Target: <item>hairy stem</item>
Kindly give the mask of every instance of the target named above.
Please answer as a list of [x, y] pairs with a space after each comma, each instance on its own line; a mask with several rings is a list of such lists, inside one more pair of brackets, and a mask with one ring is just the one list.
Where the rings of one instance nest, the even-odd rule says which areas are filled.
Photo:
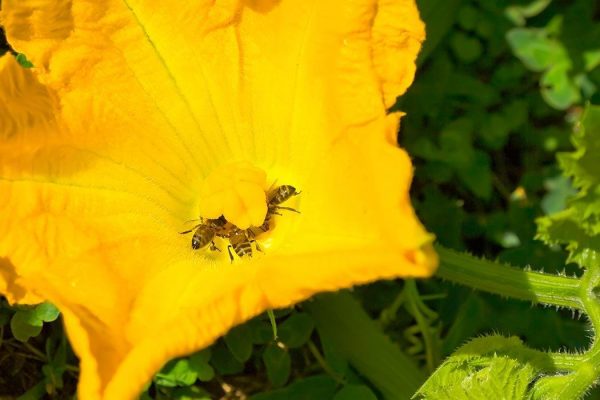
[[500, 295], [528, 301], [582, 310], [584, 307], [581, 300], [580, 293], [582, 284], [580, 279], [525, 270], [478, 258], [471, 255], [450, 250], [440, 246], [435, 246], [440, 258], [440, 265], [436, 275], [443, 279], [468, 286], [476, 289]]

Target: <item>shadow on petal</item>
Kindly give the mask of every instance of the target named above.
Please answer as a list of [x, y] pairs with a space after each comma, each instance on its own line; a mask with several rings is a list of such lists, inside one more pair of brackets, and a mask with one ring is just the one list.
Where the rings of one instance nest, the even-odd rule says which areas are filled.
[[20, 277], [15, 271], [15, 268], [9, 258], [0, 257], [0, 294], [4, 295], [12, 305], [13, 303], [28, 304], [36, 304], [45, 301], [34, 294], [19, 281]]
[[246, 0], [242, 3], [247, 7], [258, 13], [267, 13], [280, 4], [282, 0]]

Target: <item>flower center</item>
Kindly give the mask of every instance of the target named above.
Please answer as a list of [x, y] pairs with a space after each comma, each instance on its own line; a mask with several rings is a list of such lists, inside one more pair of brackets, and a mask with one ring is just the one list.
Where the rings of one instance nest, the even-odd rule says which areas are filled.
[[208, 219], [216, 219], [222, 216], [228, 221], [243, 230], [247, 229], [252, 226], [261, 226], [267, 214], [266, 183], [266, 174], [262, 169], [258, 168], [247, 162], [237, 162], [222, 166], [212, 171], [205, 179], [200, 189], [199, 216]]

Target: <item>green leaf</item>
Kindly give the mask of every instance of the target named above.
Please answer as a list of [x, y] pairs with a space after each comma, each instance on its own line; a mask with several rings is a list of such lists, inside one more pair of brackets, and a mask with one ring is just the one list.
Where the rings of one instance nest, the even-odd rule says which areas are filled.
[[450, 44], [454, 53], [462, 62], [467, 64], [475, 61], [480, 58], [483, 52], [483, 47], [481, 43], [477, 38], [469, 36], [461, 32], [455, 32], [450, 39]]
[[55, 369], [52, 365], [47, 364], [47, 365], [42, 366], [42, 372], [45, 378], [46, 386], [46, 390], [48, 394], [53, 395], [57, 393], [57, 389], [61, 389], [63, 386], [63, 382], [62, 375], [64, 371]]
[[34, 308], [35, 317], [44, 322], [52, 322], [56, 320], [60, 315], [60, 311], [51, 303], [46, 302], [38, 305]]
[[501, 114], [506, 125], [508, 130], [515, 130], [527, 124], [529, 119], [528, 111], [528, 103], [523, 100], [514, 100], [507, 104], [502, 110]]
[[464, 343], [465, 339], [474, 336], [486, 323], [485, 315], [491, 311], [483, 301], [476, 295], [472, 293], [465, 300], [461, 302], [457, 313], [448, 325], [447, 333], [444, 339], [442, 351], [444, 355], [451, 353], [455, 349]]
[[257, 394], [251, 397], [251, 400], [328, 400], [333, 397], [337, 387], [337, 383], [332, 379], [325, 375], [318, 375], [298, 380], [287, 387], [266, 393]]
[[[486, 107], [491, 106], [500, 100], [500, 95], [496, 88], [481, 81], [481, 80], [467, 74], [459, 72], [454, 72], [449, 79], [447, 89], [448, 95], [459, 97], [463, 97], [473, 103], [478, 103], [479, 106]], [[464, 118], [468, 119], [470, 116]]]
[[255, 395], [250, 398], [250, 400], [288, 400], [290, 399], [289, 392], [286, 387], [286, 389], [282, 389], [271, 391], [266, 393], [262, 393]]
[[287, 381], [291, 372], [291, 359], [287, 350], [286, 350], [274, 343], [269, 344], [262, 355], [262, 359], [265, 365], [269, 381], [276, 387], [283, 386]]
[[509, 119], [498, 113], [494, 113], [485, 116], [482, 123], [480, 135], [485, 145], [489, 148], [495, 150], [499, 149], [504, 146], [508, 138], [510, 132]]
[[423, 221], [429, 230], [436, 233], [436, 239], [442, 244], [457, 249], [462, 248], [461, 231], [465, 218], [465, 211], [456, 200], [447, 197], [436, 187], [431, 186], [423, 191], [423, 200], [417, 204], [419, 215], [422, 215]]
[[536, 29], [516, 28], [511, 30], [507, 34], [507, 40], [514, 53], [523, 63], [529, 69], [536, 72], [541, 72], [553, 66], [559, 65], [563, 65], [570, 62], [566, 51], [563, 45], [556, 40], [549, 38], [546, 30], [542, 29]]
[[571, 197], [577, 193], [574, 189], [569, 178], [562, 176], [557, 176], [557, 177], [546, 179], [544, 183], [547, 193], [543, 198], [541, 202], [541, 206], [546, 215], [554, 214], [565, 209], [566, 205], [567, 199]]
[[12, 315], [12, 311], [8, 308], [3, 307], [0, 303], [0, 327], [5, 325], [6, 324], [10, 321]]
[[553, 362], [547, 354], [526, 348], [518, 337], [506, 338], [499, 336], [490, 336], [475, 339], [460, 348], [446, 360], [442, 364], [430, 377], [424, 385], [417, 391], [416, 398], [432, 400], [439, 399], [494, 399], [498, 398], [520, 400], [526, 398], [529, 386], [540, 373], [552, 371]]
[[289, 348], [296, 348], [305, 344], [309, 339], [314, 329], [314, 322], [310, 315], [303, 313], [294, 313], [284, 323], [279, 326], [279, 336], [281, 341]]
[[565, 110], [574, 104], [581, 101], [581, 96], [579, 88], [571, 78], [569, 74], [572, 66], [565, 64], [558, 64], [553, 66], [543, 74], [540, 82], [542, 95], [545, 101], [551, 106], [559, 110]]
[[147, 391], [146, 391], [142, 393], [139, 399], [140, 400], [154, 400], [153, 397], [151, 397]]
[[492, 182], [491, 161], [488, 154], [479, 150], [475, 150], [472, 154], [468, 164], [457, 170], [458, 176], [469, 190], [478, 197], [485, 200], [489, 199], [492, 193]]
[[211, 400], [212, 398], [208, 392], [200, 388], [195, 386], [189, 387], [182, 387], [174, 389], [170, 395], [170, 399], [175, 400]]
[[199, 351], [193, 354], [189, 358], [189, 364], [190, 370], [194, 371], [197, 375], [198, 379], [204, 382], [207, 382], [213, 379], [215, 375], [214, 369], [212, 367], [209, 363], [211, 356], [211, 352], [210, 348]]
[[273, 335], [272, 328], [271, 324], [267, 321], [263, 320], [259, 318], [255, 318], [244, 324], [248, 327], [253, 344], [261, 345], [262, 344], [267, 344], [273, 340]]
[[50, 322], [56, 320], [59, 315], [59, 311], [51, 303], [43, 303], [33, 307], [28, 306], [18, 310], [14, 314], [11, 319], [11, 330], [15, 338], [24, 342], [30, 338], [40, 335], [44, 322]]
[[333, 398], [333, 400], [377, 400], [377, 396], [366, 386], [362, 385], [346, 385], [339, 391], [336, 394]]
[[189, 360], [185, 359], [170, 360], [153, 379], [158, 385], [167, 387], [188, 386], [194, 384], [197, 378], [197, 373], [190, 368]]
[[[46, 355], [49, 362], [41, 368], [44, 375], [46, 383], [46, 391], [51, 395], [57, 393], [56, 389], [63, 389], [63, 375], [66, 369], [66, 362], [67, 344], [66, 338], [64, 335], [56, 340], [51, 337], [46, 340]], [[58, 345], [55, 350], [54, 348], [58, 341]]]
[[597, 67], [600, 66], [600, 49], [596, 50], [593, 50], [585, 52], [584, 52], [583, 56], [584, 60], [585, 68], [586, 71], [591, 71]]
[[219, 374], [224, 375], [230, 375], [239, 373], [244, 370], [244, 364], [237, 360], [236, 358], [222, 341], [218, 341], [212, 348], [212, 353], [210, 361], [211, 364]]
[[478, 9], [469, 4], [461, 7], [459, 11], [457, 16], [458, 22], [462, 28], [468, 31], [474, 30], [478, 22], [481, 18], [480, 11], [479, 13]]
[[38, 336], [41, 333], [43, 325], [43, 321], [39, 319], [33, 310], [17, 310], [11, 319], [10, 325], [13, 336], [19, 341], [26, 342], [29, 338]]
[[425, 61], [446, 35], [455, 22], [455, 16], [464, 0], [418, 0], [417, 3], [422, 17], [426, 24], [427, 30], [427, 38], [419, 55], [418, 63], [421, 64]]
[[527, 19], [535, 16], [539, 14], [546, 9], [552, 0], [536, 0], [522, 6], [515, 5], [507, 7], [505, 11], [506, 16], [515, 24], [521, 26], [525, 25]]
[[565, 175], [572, 178], [574, 187], [579, 190], [578, 194], [568, 202], [568, 208], [550, 216], [538, 219], [538, 237], [548, 244], [566, 244], [570, 254], [569, 261], [575, 262], [584, 267], [589, 267], [590, 253], [600, 253], [600, 106], [589, 105], [586, 109], [577, 130], [573, 136], [574, 152], [559, 155], [559, 162]]
[[27, 58], [24, 54], [20, 53], [19, 52], [16, 56], [16, 59], [19, 64], [25, 68], [31, 68], [34, 66]]
[[459, 118], [446, 125], [439, 136], [439, 145], [440, 149], [435, 153], [435, 158], [445, 162], [455, 169], [461, 169], [468, 168], [472, 161], [474, 152], [472, 141], [472, 135], [475, 128], [475, 124], [473, 120], [466, 118]]
[[38, 400], [43, 398], [47, 395], [45, 381], [40, 381], [34, 386], [22, 395], [15, 399], [18, 400]]
[[246, 362], [251, 356], [253, 348], [252, 337], [250, 333], [250, 328], [246, 324], [242, 324], [231, 329], [224, 337], [224, 341], [228, 348], [237, 360], [242, 363]]
[[350, 367], [348, 362], [346, 358], [340, 353], [336, 347], [333, 339], [328, 336], [324, 334], [320, 333], [319, 336], [324, 357], [328, 365], [338, 376], [342, 377], [346, 377], [350, 371]]

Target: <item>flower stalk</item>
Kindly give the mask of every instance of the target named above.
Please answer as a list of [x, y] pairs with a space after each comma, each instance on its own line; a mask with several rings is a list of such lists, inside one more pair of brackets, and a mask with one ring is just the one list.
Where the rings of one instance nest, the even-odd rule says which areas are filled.
[[376, 322], [371, 319], [356, 300], [346, 291], [333, 294], [325, 294], [317, 296], [312, 300], [305, 303], [304, 307], [310, 312], [314, 319], [320, 335], [327, 337], [334, 343], [339, 354], [347, 360], [381, 392], [386, 400], [397, 400], [410, 398], [425, 380], [425, 376], [413, 360], [403, 353], [399, 347], [391, 342], [378, 327]]

